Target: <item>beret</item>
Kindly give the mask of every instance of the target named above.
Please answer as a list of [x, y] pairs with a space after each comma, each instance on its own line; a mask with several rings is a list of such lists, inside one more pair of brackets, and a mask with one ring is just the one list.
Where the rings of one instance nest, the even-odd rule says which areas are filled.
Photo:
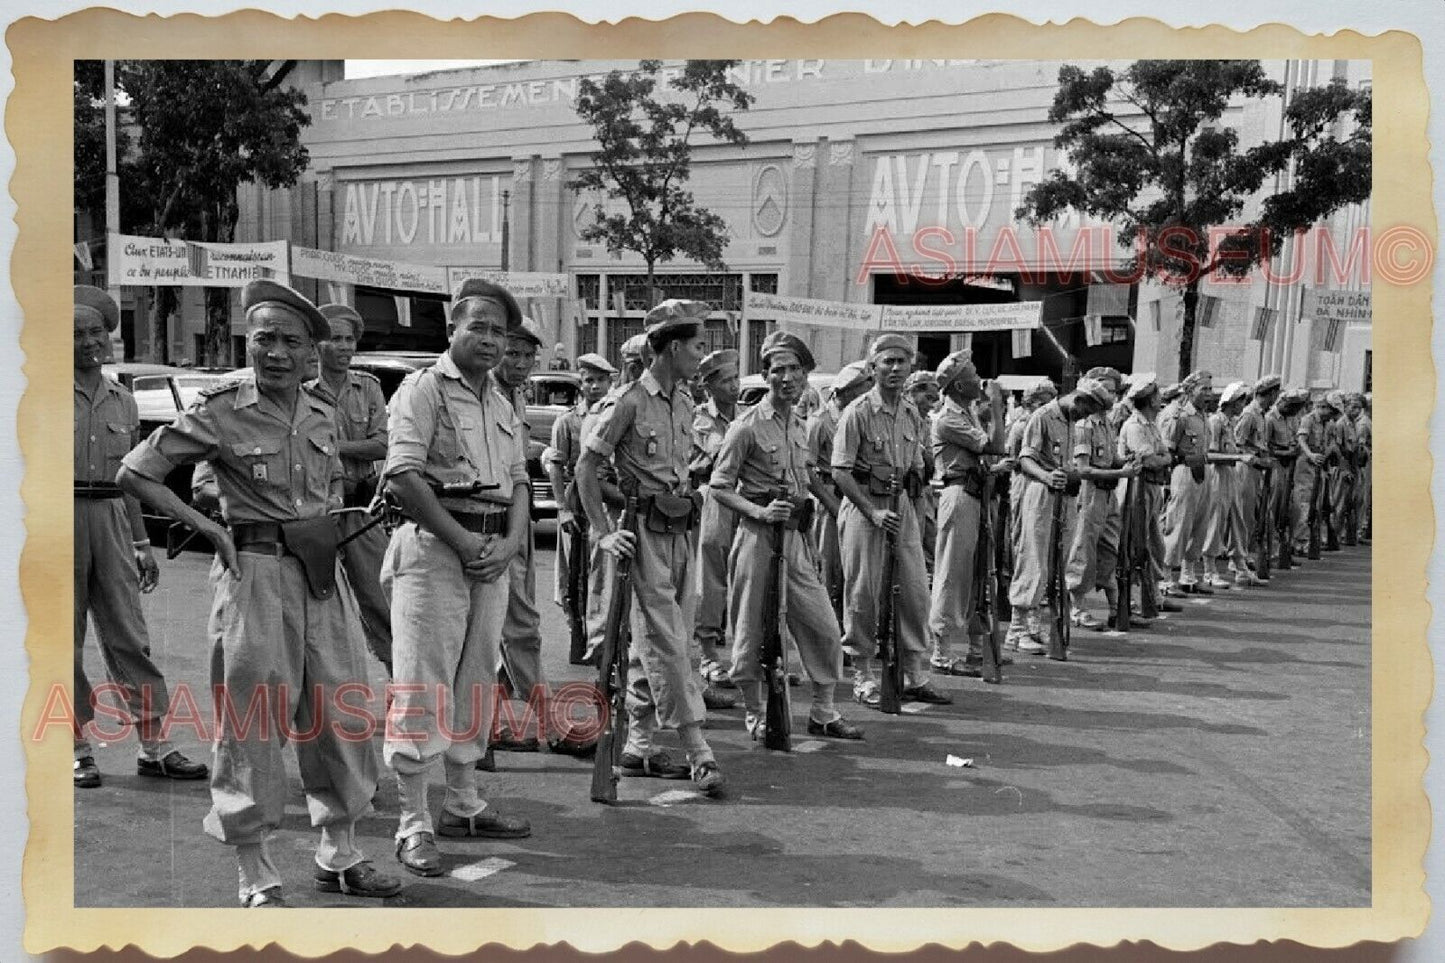
[[1294, 403], [1308, 403], [1310, 399], [1309, 390], [1302, 388], [1291, 388], [1283, 392], [1282, 399]]
[[1201, 389], [1207, 390], [1212, 389], [1212, 374], [1206, 370], [1201, 370], [1192, 373], [1181, 381], [1180, 385], [1182, 392], [1191, 392]]
[[912, 372], [905, 381], [904, 390], [909, 391], [922, 386], [939, 386], [939, 380], [933, 372], [924, 370]]
[[1112, 367], [1106, 366], [1100, 366], [1089, 369], [1083, 377], [1094, 380], [1109, 380], [1118, 385], [1122, 385], [1125, 379], [1121, 372]]
[[1271, 374], [1263, 377], [1256, 382], [1254, 386], [1254, 390], [1255, 394], [1262, 394], [1277, 390], [1281, 387], [1281, 377], [1276, 374]]
[[1156, 379], [1151, 377], [1138, 380], [1128, 388], [1125, 394], [1125, 399], [1129, 401], [1138, 401], [1148, 397], [1158, 392], [1159, 386]]
[[1160, 388], [1160, 396], [1162, 401], [1167, 402], [1171, 401], [1180, 396], [1183, 390], [1183, 385], [1179, 382]]
[[1058, 387], [1051, 381], [1044, 381], [1028, 389], [1023, 395], [1023, 403], [1027, 404], [1036, 403], [1041, 404], [1056, 397], [1058, 393]]
[[937, 381], [941, 390], [946, 390], [960, 376], [968, 370], [974, 368], [971, 351], [966, 349], [954, 352], [945, 357], [938, 367], [936, 373]]
[[120, 311], [115, 301], [105, 290], [89, 285], [74, 285], [74, 303], [76, 307], [87, 307], [99, 313], [109, 331], [115, 331], [120, 322]]
[[872, 373], [866, 361], [855, 361], [843, 367], [834, 378], [831, 389], [835, 392], [846, 391], [852, 388], [872, 381]]
[[705, 382], [714, 375], [721, 373], [730, 368], [735, 374], [738, 368], [740, 357], [738, 351], [731, 349], [723, 349], [710, 353], [701, 360], [696, 374], [700, 380]]
[[331, 336], [329, 321], [311, 301], [290, 287], [270, 279], [260, 279], [246, 283], [241, 296], [243, 311], [249, 316], [254, 308], [271, 305], [280, 306], [288, 310], [305, 323], [313, 341], [329, 340]]
[[508, 338], [515, 338], [529, 342], [539, 349], [543, 343], [539, 329], [535, 321], [526, 317], [522, 317], [519, 324], [514, 327], [509, 326], [506, 333]]
[[640, 356], [645, 358], [649, 349], [647, 343], [645, 334], [639, 334], [627, 339], [622, 345], [620, 350], [622, 355], [625, 357], [630, 354]]
[[701, 325], [712, 311], [711, 305], [706, 302], [682, 299], [667, 299], [650, 309], [644, 319], [647, 336], [661, 335], [670, 331], [689, 328]]
[[1077, 383], [1073, 393], [1089, 397], [1102, 406], [1110, 406], [1113, 401], [1113, 392], [1100, 380], [1088, 378], [1082, 378]]
[[521, 310], [512, 294], [504, 287], [491, 281], [481, 278], [472, 277], [463, 280], [452, 296], [451, 318], [455, 318], [456, 313], [463, 303], [473, 298], [494, 301], [504, 308], [506, 319], [506, 326], [510, 329], [520, 326], [522, 319]]
[[576, 365], [579, 369], [588, 368], [610, 374], [616, 373], [617, 369], [601, 355], [594, 353], [586, 353], [577, 358]]
[[344, 320], [350, 323], [357, 338], [359, 340], [365, 329], [365, 321], [355, 309], [348, 305], [336, 303], [319, 305], [318, 309], [328, 321]]
[[1247, 394], [1248, 390], [1244, 382], [1240, 381], [1234, 381], [1226, 386], [1220, 398], [1220, 404], [1229, 404], [1237, 398]]
[[1338, 411], [1342, 412], [1344, 405], [1344, 398], [1342, 393], [1336, 389], [1328, 392], [1324, 395], [1323, 400], [1331, 407]]
[[760, 357], [765, 363], [770, 354], [780, 351], [787, 351], [796, 355], [801, 366], [809, 372], [816, 367], [816, 362], [807, 344], [795, 335], [781, 331], [775, 331], [764, 340], [761, 347]]
[[915, 353], [915, 347], [912, 341], [902, 335], [891, 333], [878, 336], [873, 342], [869, 351], [869, 356], [871, 357], [887, 350], [894, 349], [904, 350], [911, 358]]

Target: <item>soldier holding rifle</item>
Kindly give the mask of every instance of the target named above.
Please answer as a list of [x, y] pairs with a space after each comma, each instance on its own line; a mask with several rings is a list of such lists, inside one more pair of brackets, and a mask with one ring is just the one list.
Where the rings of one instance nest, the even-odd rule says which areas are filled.
[[[1239, 496], [1245, 529], [1251, 540], [1245, 551], [1258, 555], [1259, 543], [1267, 539], [1263, 530], [1265, 518], [1272, 520], [1274, 506], [1268, 502], [1275, 474], [1279, 469], [1270, 451], [1270, 435], [1267, 423], [1268, 414], [1280, 396], [1281, 380], [1278, 375], [1268, 375], [1255, 383], [1252, 398], [1240, 414], [1234, 426], [1234, 434], [1239, 450], [1246, 455], [1245, 466], [1239, 473]], [[1255, 576], [1262, 581], [1270, 576], [1267, 570], [1255, 571]], [[1250, 579], [1239, 580], [1249, 585]]]
[[[1100, 367], [1088, 371], [1084, 379], [1098, 382], [1106, 390], [1109, 400], [1104, 408], [1079, 422], [1073, 433], [1074, 443], [1070, 456], [1081, 481], [1065, 572], [1065, 584], [1069, 597], [1069, 617], [1073, 626], [1100, 631], [1106, 626], [1085, 608], [1088, 594], [1096, 585], [1104, 585], [1107, 599], [1114, 598], [1113, 568], [1120, 532], [1119, 506], [1116, 495], [1120, 480], [1130, 477], [1135, 471], [1122, 463], [1116, 452], [1117, 438], [1106, 417], [1117, 399], [1122, 377], [1114, 368]], [[1108, 550], [1100, 549], [1107, 538]], [[1101, 555], [1108, 565], [1101, 565]]]
[[[1296, 556], [1308, 556], [1311, 541], [1319, 542], [1317, 533], [1322, 482], [1329, 467], [1329, 456], [1333, 453], [1328, 443], [1328, 424], [1341, 413], [1342, 404], [1338, 404], [1337, 392], [1331, 392], [1315, 400], [1313, 408], [1301, 418], [1296, 431], [1296, 439], [1301, 456], [1295, 464], [1293, 499], [1295, 531], [1294, 536]], [[1313, 555], [1318, 558], [1318, 547]]]
[[829, 594], [839, 626], [843, 624], [844, 585], [838, 535], [837, 518], [841, 504], [840, 495], [831, 476], [832, 450], [838, 422], [845, 408], [872, 385], [872, 370], [866, 361], [857, 361], [843, 367], [833, 381], [831, 398], [807, 420], [808, 441], [817, 484], [813, 488], [820, 511], [816, 512], [813, 534], [819, 557], [819, 568], [822, 581]]
[[812, 549], [804, 535], [813, 511], [805, 492], [813, 487], [812, 460], [802, 420], [793, 409], [815, 363], [807, 346], [793, 335], [775, 331], [760, 349], [769, 394], [730, 425], [710, 480], [714, 499], [740, 519], [729, 559], [728, 611], [734, 634], [732, 678], [740, 689], [746, 711], [745, 724], [755, 739], [764, 740], [762, 707], [763, 677], [760, 655], [767, 622], [778, 618], [778, 613], [764, 610], [775, 525], [784, 527], [783, 562], [785, 570], [786, 628], [796, 643], [805, 673], [813, 687], [807, 729], [810, 735], [861, 740], [862, 730], [842, 717], [834, 705], [834, 689], [842, 674], [842, 650], [828, 596], [818, 576]]

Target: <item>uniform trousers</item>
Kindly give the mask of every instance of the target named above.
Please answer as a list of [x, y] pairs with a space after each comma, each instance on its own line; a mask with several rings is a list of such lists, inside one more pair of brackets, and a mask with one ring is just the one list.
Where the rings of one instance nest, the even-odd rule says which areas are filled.
[[1174, 467], [1171, 479], [1169, 502], [1165, 510], [1163, 529], [1166, 550], [1165, 565], [1168, 569], [1179, 568], [1181, 584], [1195, 584], [1194, 564], [1202, 558], [1208, 533], [1209, 481], [1207, 474], [1203, 481], [1196, 481], [1189, 466], [1181, 464]]
[[1239, 496], [1240, 486], [1239, 469], [1254, 474], [1253, 469], [1242, 466], [1220, 464], [1209, 467], [1211, 490], [1208, 515], [1209, 519], [1204, 556], [1204, 569], [1206, 573], [1214, 573], [1216, 558], [1227, 555], [1233, 563], [1237, 572], [1247, 572], [1247, 555], [1248, 535], [1242, 503]]
[[[1135, 478], [1138, 500], [1132, 522], [1132, 538], [1138, 540], [1147, 558], [1139, 586], [1141, 614], [1151, 618], [1158, 612], [1158, 578], [1165, 553], [1165, 545], [1161, 527], [1160, 506], [1164, 499], [1162, 486]], [[1125, 485], [1121, 484], [1115, 491], [1116, 510], [1122, 527], [1122, 508], [1126, 494]]]
[[1338, 466], [1330, 469], [1327, 476], [1332, 526], [1339, 537], [1345, 535], [1349, 510], [1356, 502], [1358, 477], [1355, 468]]
[[1081, 483], [1065, 569], [1065, 584], [1069, 593], [1083, 595], [1097, 585], [1098, 547], [1111, 510], [1118, 512], [1113, 490], [1105, 490], [1086, 480]]
[[1315, 493], [1315, 479], [1321, 469], [1315, 465], [1305, 456], [1301, 455], [1295, 462], [1294, 485], [1292, 494], [1294, 543], [1298, 549], [1302, 550], [1308, 545], [1311, 513], [1311, 501]]
[[485, 753], [496, 703], [496, 670], [510, 587], [508, 572], [489, 583], [467, 577], [455, 551], [433, 533], [409, 521], [395, 531], [383, 565], [382, 584], [390, 594], [394, 640], [393, 698], [383, 751], [385, 762], [398, 775], [401, 815], [396, 839], [434, 830], [426, 798], [427, 776], [438, 757], [442, 759], [446, 782], [445, 810], [466, 818], [487, 808], [478, 788], [475, 764]]
[[935, 566], [929, 615], [929, 631], [932, 641], [932, 660], [942, 662], [952, 659], [955, 644], [968, 643], [968, 627], [976, 601], [974, 597], [977, 546], [983, 515], [981, 499], [968, 493], [961, 484], [944, 487], [938, 499], [937, 531], [934, 554]]
[[[1252, 554], [1257, 547], [1258, 537], [1259, 516], [1262, 509], [1262, 496], [1264, 489], [1264, 473], [1248, 465], [1241, 464], [1236, 467], [1236, 481], [1239, 501], [1246, 537], [1243, 547], [1246, 555]], [[1282, 470], [1276, 465], [1271, 472], [1271, 479]]]
[[508, 571], [509, 595], [500, 644], [500, 663], [510, 683], [513, 696], [526, 700], [542, 692], [547, 684], [541, 658], [540, 615], [536, 606], [535, 528], [529, 521], [527, 536], [521, 548], [513, 558]]
[[106, 672], [112, 682], [123, 689], [126, 706], [140, 738], [142, 754], [157, 760], [172, 750], [159, 736], [161, 722], [169, 708], [169, 692], [162, 674], [151, 658], [149, 640], [140, 601], [139, 577], [133, 549], [129, 515], [124, 498], [78, 499], [74, 499], [73, 605], [74, 609], [74, 696], [76, 719], [74, 750], [76, 760], [93, 754], [82, 728], [94, 719], [93, 690], [82, 665], [88, 614], [93, 612], [96, 635]]
[[814, 539], [817, 547], [818, 568], [821, 582], [827, 592], [835, 613], [835, 619], [841, 632], [844, 592], [844, 585], [838, 533], [837, 518], [826, 511], [821, 503], [817, 503], [813, 528]]
[[1045, 602], [1052, 573], [1055, 498], [1062, 499], [1063, 550], [1067, 553], [1077, 499], [1049, 489], [1047, 485], [1032, 479], [1026, 479], [1019, 507], [1019, 536], [1017, 541], [1013, 576], [1009, 591], [1010, 604], [1016, 609], [1034, 609]]
[[[877, 653], [878, 607], [881, 592], [888, 589], [882, 583], [887, 536], [883, 529], [875, 527], [850, 499], [844, 499], [838, 519], [841, 558], [845, 576], [844, 649], [858, 659], [872, 659]], [[896, 543], [895, 580], [899, 590], [896, 600], [900, 660], [906, 676], [912, 676], [919, 685], [927, 678], [927, 626], [929, 598], [918, 514], [910, 497], [899, 496], [897, 512], [901, 519], [901, 531]]]
[[695, 658], [717, 660], [726, 650], [726, 633], [728, 612], [728, 577], [729, 555], [738, 521], [736, 513], [720, 505], [711, 490], [704, 488], [702, 514], [698, 538], [696, 622], [693, 633], [699, 651]]
[[208, 835], [238, 848], [242, 899], [282, 882], [264, 847], [269, 836], [282, 825], [289, 788], [283, 753], [285, 743], [293, 741], [312, 825], [323, 830], [315, 861], [323, 868], [340, 872], [365, 859], [354, 840], [354, 823], [368, 808], [375, 792], [378, 769], [366, 688], [367, 663], [353, 597], [343, 580], [327, 600], [311, 595], [300, 561], [293, 557], [242, 551], [237, 554], [240, 575], [232, 575], [217, 558], [209, 571], [213, 595], [209, 629], [214, 643], [211, 665], [217, 721], [210, 785], [213, 806], [202, 822]]
[[[341, 553], [342, 569], [356, 599], [367, 648], [391, 673], [392, 639], [390, 621], [390, 604], [380, 585], [380, 573], [389, 538], [382, 524], [376, 524], [346, 544]], [[360, 513], [348, 512], [340, 516], [340, 535], [344, 540], [374, 519]]]

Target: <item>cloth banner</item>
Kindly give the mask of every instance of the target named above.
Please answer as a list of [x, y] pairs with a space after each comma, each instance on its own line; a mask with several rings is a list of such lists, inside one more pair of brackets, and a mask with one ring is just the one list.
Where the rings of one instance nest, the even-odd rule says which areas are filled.
[[411, 306], [412, 308], [410, 297], [404, 296], [394, 296], [393, 299], [397, 316], [397, 322], [400, 327], [412, 327]]
[[1130, 289], [1129, 284], [1091, 284], [1088, 289], [1085, 314], [1089, 316], [1110, 317], [1129, 316], [1128, 308]]
[[251, 281], [270, 278], [289, 283], [289, 244], [284, 241], [245, 243], [204, 243], [116, 234], [107, 237], [108, 280], [111, 286], [173, 286], [241, 288]]
[[1102, 341], [1102, 316], [1091, 314], [1084, 317], [1083, 321], [1086, 346], [1093, 347], [1099, 345]]
[[1012, 330], [1012, 357], [1016, 359], [1031, 356], [1032, 350], [1031, 346], [1032, 338], [1032, 333], [1031, 329], [1024, 328]]
[[292, 245], [291, 250], [291, 274], [334, 283], [344, 283], [384, 289], [412, 291], [449, 296], [452, 289], [448, 287], [446, 270], [438, 266], [421, 265], [371, 258]]

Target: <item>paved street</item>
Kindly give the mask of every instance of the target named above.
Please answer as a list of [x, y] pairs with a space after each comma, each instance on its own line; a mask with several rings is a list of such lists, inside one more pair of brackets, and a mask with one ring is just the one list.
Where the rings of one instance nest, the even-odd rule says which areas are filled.
[[[1185, 612], [1127, 638], [1077, 632], [1068, 664], [1020, 655], [1000, 687], [960, 678], [939, 678], [956, 703], [888, 718], [843, 699], [838, 704], [868, 731], [863, 744], [810, 740], [803, 728], [805, 697], [796, 698], [794, 753], [781, 755], [750, 744], [737, 710], [715, 714], [707, 731], [731, 786], [727, 800], [702, 800], [683, 782], [623, 779], [615, 808], [589, 802], [590, 762], [544, 753], [499, 755], [500, 773], [483, 776], [487, 794], [501, 810], [529, 818], [534, 836], [514, 843], [439, 839], [449, 875], [426, 881], [403, 873], [391, 854], [397, 807], [395, 784], [384, 776], [375, 811], [359, 823], [368, 855], [408, 884], [387, 906], [757, 905], [898, 906], [1366, 906], [1370, 897], [1370, 548], [1350, 548], [1276, 577], [1268, 587], [1188, 601]], [[134, 775], [134, 738], [98, 749], [104, 787], [76, 793], [76, 904], [83, 906], [233, 906], [237, 895], [230, 851], [200, 831], [209, 798], [205, 783], [170, 783]], [[187, 683], [209, 716], [206, 556], [189, 554], [163, 567], [162, 587], [145, 600], [155, 655], [172, 685]], [[294, 905], [372, 906], [376, 903], [313, 892], [309, 880], [314, 840], [292, 761], [293, 798], [273, 847]], [[550, 537], [542, 536], [539, 557], [549, 674], [554, 683], [588, 676], [566, 663], [565, 620], [550, 600], [554, 556]], [[86, 659], [93, 682], [104, 679], [92, 640]], [[202, 759], [210, 754], [184, 733], [180, 748]], [[971, 768], [946, 765], [949, 755], [972, 761]]]

